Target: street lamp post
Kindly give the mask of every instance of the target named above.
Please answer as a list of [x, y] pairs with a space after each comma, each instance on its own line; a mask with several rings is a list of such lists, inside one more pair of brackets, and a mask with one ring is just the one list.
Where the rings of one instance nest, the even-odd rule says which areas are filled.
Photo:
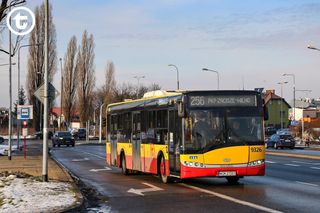
[[42, 174], [42, 178], [43, 182], [48, 182], [48, 86], [49, 56], [49, 0], [45, 0], [45, 31], [44, 52], [44, 67], [45, 65], [44, 74], [44, 106], [43, 127], [43, 159]]
[[63, 75], [62, 62], [62, 58], [59, 58], [60, 63], [61, 79], [61, 89], [60, 104], [61, 109], [60, 114], [60, 126], [59, 124], [60, 128], [60, 132], [61, 130], [62, 116], [63, 108], [63, 104], [62, 106], [63, 100]]
[[99, 143], [102, 143], [102, 112], [103, 106], [106, 104], [104, 103], [100, 106], [100, 110], [99, 125]]
[[289, 83], [287, 82], [279, 82], [277, 83], [281, 85], [281, 104], [280, 109], [281, 107], [280, 114], [280, 119], [281, 125], [281, 129], [283, 129], [283, 85]]
[[[21, 45], [18, 50], [18, 103], [20, 106], [20, 89], [21, 91], [20, 75], [21, 71], [20, 70], [20, 52], [21, 48], [25, 47], [34, 46], [39, 46], [43, 44], [28, 44], [26, 45]], [[20, 137], [20, 131], [21, 125], [20, 120], [17, 120], [17, 145], [19, 149]]]
[[206, 68], [203, 68], [202, 71], [215, 72], [217, 75], [217, 88], [219, 91], [219, 72], [217, 71]]
[[285, 76], [292, 76], [293, 78], [293, 119], [295, 122], [295, 92], [296, 94], [295, 85], [295, 75], [294, 74], [286, 73], [282, 75]]
[[137, 97], [138, 99], [139, 91], [140, 83], [140, 79], [145, 78], [145, 76], [135, 76], [132, 78], [136, 78], [138, 83], [137, 90]]
[[173, 64], [169, 64], [168, 66], [172, 66], [176, 69], [177, 75], [177, 90], [179, 90], [179, 72], [177, 66]]
[[[8, 154], [8, 159], [11, 160], [12, 158], [11, 154], [12, 148], [12, 50], [11, 32], [9, 29], [9, 126], [8, 130], [9, 132], [8, 147], [9, 145]], [[11, 2], [9, 6], [9, 11], [11, 11], [11, 7], [13, 2]], [[11, 18], [10, 16], [9, 23], [11, 26]]]

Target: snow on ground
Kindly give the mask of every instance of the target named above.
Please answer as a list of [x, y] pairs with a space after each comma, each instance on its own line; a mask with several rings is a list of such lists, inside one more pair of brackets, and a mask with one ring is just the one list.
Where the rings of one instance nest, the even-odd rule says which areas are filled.
[[[0, 145], [0, 155], [7, 155], [7, 153], [9, 149], [9, 145]], [[17, 150], [17, 145], [12, 145], [12, 150], [11, 148], [12, 152], [13, 152]]]
[[31, 178], [18, 178], [14, 175], [10, 175], [7, 177], [0, 177], [0, 212], [4, 213], [21, 212], [31, 212], [55, 212], [67, 208], [71, 206], [77, 201], [75, 192], [71, 190], [73, 188], [70, 183], [56, 182], [41, 182]]

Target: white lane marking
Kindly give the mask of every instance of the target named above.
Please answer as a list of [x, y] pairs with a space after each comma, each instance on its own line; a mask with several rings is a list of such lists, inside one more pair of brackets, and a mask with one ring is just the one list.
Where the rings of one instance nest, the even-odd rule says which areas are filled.
[[283, 164], [287, 166], [299, 167], [301, 165], [293, 164]]
[[104, 167], [104, 169], [92, 169], [88, 171], [93, 172], [105, 171], [109, 171], [112, 170], [112, 169], [108, 167]]
[[77, 149], [77, 152], [81, 152], [89, 155], [94, 156], [98, 158], [106, 160], [105, 159], [107, 158], [103, 157], [102, 157], [98, 155], [87, 152], [83, 151], [78, 151]]
[[320, 163], [313, 163], [301, 161], [292, 161], [290, 162], [303, 164], [314, 165], [320, 165]]
[[297, 183], [310, 186], [316, 186], [316, 187], [320, 185], [304, 182], [296, 181], [296, 183]]
[[151, 184], [145, 183], [141, 183], [148, 186], [152, 188], [136, 189], [134, 189], [132, 188], [127, 191], [127, 192], [136, 194], [141, 196], [145, 196], [144, 195], [143, 193], [147, 192], [160, 191], [164, 189], [158, 187]]
[[277, 162], [271, 161], [266, 161], [264, 162], [272, 164], [276, 163]]
[[189, 188], [205, 193], [210, 194], [223, 199], [236, 203], [246, 206], [247, 206], [260, 210], [267, 212], [274, 213], [282, 213], [282, 212], [277, 210], [266, 207], [252, 203], [234, 198], [226, 195], [211, 191], [194, 186], [185, 184], [184, 185], [183, 183], [179, 185], [182, 185]]
[[80, 159], [72, 159], [73, 162], [76, 162], [87, 161], [90, 159], [88, 158], [82, 158]]
[[315, 169], [320, 170], [320, 167], [310, 167], [311, 169]]

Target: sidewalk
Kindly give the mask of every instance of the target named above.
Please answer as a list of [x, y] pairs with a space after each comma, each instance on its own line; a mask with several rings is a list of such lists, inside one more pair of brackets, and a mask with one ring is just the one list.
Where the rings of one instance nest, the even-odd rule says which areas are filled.
[[[34, 141], [28, 140], [27, 145], [27, 155], [25, 160], [22, 151], [18, 150], [12, 153], [12, 160], [8, 160], [8, 156], [0, 156], [0, 177], [7, 173], [12, 174], [23, 174], [32, 175], [33, 179], [38, 180], [42, 180], [42, 145], [41, 141]], [[73, 209], [78, 207], [82, 204], [83, 198], [80, 192], [69, 173], [57, 164], [49, 155], [48, 160], [48, 176], [49, 180], [48, 184], [57, 184], [59, 183], [64, 184], [68, 184], [69, 190], [72, 194], [72, 202], [69, 198], [69, 204], [63, 206], [57, 202], [56, 207], [52, 207], [50, 211], [44, 210], [47, 212], [60, 212]], [[59, 193], [60, 188], [52, 188], [52, 186], [48, 186], [56, 193]], [[4, 193], [0, 185], [0, 201]], [[54, 202], [50, 201], [46, 201], [52, 205]], [[37, 190], [41, 191], [41, 187], [34, 192], [37, 194]], [[0, 212], [3, 204], [0, 203]], [[16, 206], [23, 205], [17, 202]], [[39, 195], [40, 201], [43, 195]], [[26, 187], [26, 192], [28, 192], [27, 185]], [[22, 204], [28, 208], [25, 203]], [[40, 183], [39, 181], [36, 183]]]

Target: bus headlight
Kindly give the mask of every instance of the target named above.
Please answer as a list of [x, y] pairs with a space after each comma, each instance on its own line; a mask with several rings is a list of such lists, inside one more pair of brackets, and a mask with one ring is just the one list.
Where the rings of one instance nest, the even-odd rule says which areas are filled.
[[248, 164], [249, 168], [251, 166], [256, 166], [263, 165], [264, 164], [264, 160], [257, 160], [255, 161], [249, 162]]
[[204, 167], [203, 163], [195, 162], [191, 162], [185, 161], [184, 160], [183, 165], [188, 167], [203, 168]]

